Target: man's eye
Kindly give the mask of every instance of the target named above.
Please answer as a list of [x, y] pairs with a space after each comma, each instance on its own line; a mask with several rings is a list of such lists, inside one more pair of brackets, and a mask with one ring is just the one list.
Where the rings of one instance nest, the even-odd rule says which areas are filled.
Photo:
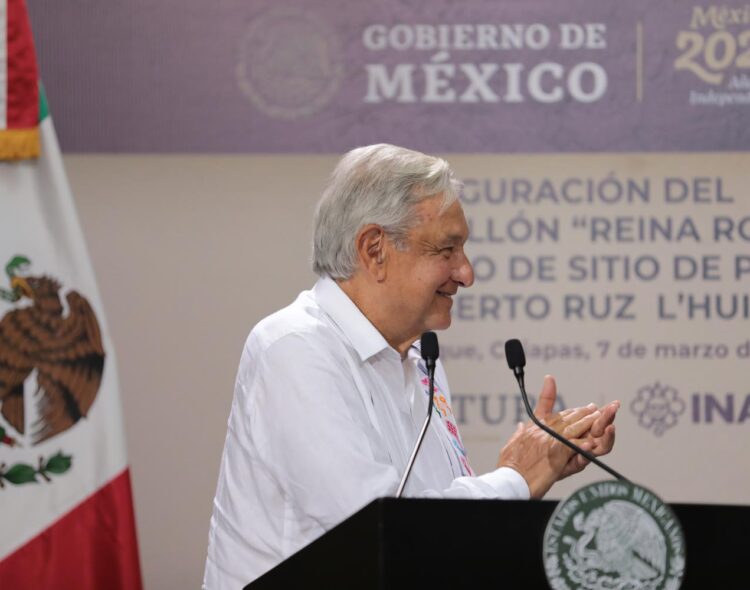
[[454, 247], [446, 247], [441, 249], [441, 253], [444, 257], [449, 258], [451, 257], [454, 251]]

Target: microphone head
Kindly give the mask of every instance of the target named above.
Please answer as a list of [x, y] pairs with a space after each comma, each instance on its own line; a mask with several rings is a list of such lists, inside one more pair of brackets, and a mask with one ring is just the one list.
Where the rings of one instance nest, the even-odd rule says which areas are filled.
[[526, 362], [525, 355], [521, 342], [517, 339], [511, 339], [505, 342], [505, 350], [506, 358], [509, 368], [512, 370], [525, 367]]
[[425, 361], [430, 360], [434, 361], [438, 359], [439, 355], [439, 349], [437, 336], [433, 331], [429, 331], [422, 334], [421, 339], [421, 356]]

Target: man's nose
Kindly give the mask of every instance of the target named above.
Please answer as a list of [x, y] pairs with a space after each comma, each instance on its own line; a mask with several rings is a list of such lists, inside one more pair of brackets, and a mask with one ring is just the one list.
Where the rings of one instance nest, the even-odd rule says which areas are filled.
[[454, 272], [453, 280], [464, 287], [470, 287], [474, 282], [474, 270], [467, 256], [463, 252], [459, 263]]

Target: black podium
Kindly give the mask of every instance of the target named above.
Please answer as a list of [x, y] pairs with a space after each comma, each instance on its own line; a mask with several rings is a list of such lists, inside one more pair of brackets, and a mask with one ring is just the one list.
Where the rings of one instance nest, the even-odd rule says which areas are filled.
[[[245, 590], [285, 589], [290, 588], [382, 590], [437, 588], [471, 588], [475, 583], [490, 588], [521, 590], [548, 589], [542, 563], [542, 540], [546, 524], [556, 505], [553, 501], [434, 500], [382, 498], [374, 501], [326, 534], [247, 586]], [[747, 537], [750, 532], [750, 506], [672, 504], [672, 508], [682, 524], [686, 539], [687, 563], [683, 590], [738, 590], [750, 588], [750, 560]]]

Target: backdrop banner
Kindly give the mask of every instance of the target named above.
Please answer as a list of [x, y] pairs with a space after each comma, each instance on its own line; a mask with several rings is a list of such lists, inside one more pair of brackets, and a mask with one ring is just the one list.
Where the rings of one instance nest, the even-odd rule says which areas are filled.
[[648, 1], [604, 3], [593, 0], [541, 1], [400, 2], [354, 3], [343, 0], [315, 0], [294, 6], [269, 0], [225, 0], [219, 3], [131, 1], [73, 11], [64, 2], [32, 2], [32, 15], [43, 55], [43, 74], [57, 111], [63, 149], [79, 152], [341, 152], [357, 145], [386, 141], [432, 152], [524, 152], [745, 150], [750, 136], [747, 114], [750, 98], [750, 5], [736, 0], [719, 4]]

